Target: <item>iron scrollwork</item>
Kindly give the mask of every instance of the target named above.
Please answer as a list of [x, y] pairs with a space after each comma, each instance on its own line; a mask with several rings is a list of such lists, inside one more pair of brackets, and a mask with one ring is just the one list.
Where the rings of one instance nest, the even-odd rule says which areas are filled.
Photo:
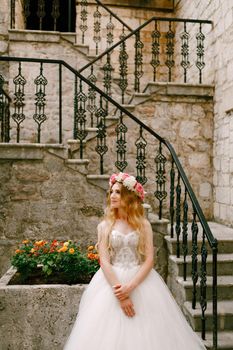
[[135, 143], [137, 150], [136, 162], [137, 174], [136, 178], [138, 182], [139, 182], [143, 185], [147, 182], [147, 178], [145, 174], [146, 166], [146, 150], [147, 142], [145, 138], [143, 136], [143, 130], [141, 126], [140, 128], [140, 133], [139, 137], [136, 141]]
[[197, 56], [196, 67], [198, 68], [199, 72], [199, 82], [201, 85], [202, 81], [202, 70], [205, 66], [204, 57], [204, 42], [205, 36], [202, 32], [202, 26], [200, 22], [200, 24], [199, 31], [196, 36], [197, 42]]
[[[128, 84], [127, 74], [128, 68], [127, 62], [128, 58], [128, 55], [126, 49], [126, 43], [127, 42], [123, 41], [120, 46], [119, 56], [119, 60], [120, 66], [119, 65], [120, 75], [119, 86], [121, 90], [121, 94], [122, 98], [121, 100], [122, 104], [124, 104], [124, 100], [125, 92], [127, 88]], [[124, 39], [125, 35], [124, 29], [123, 27], [123, 31], [120, 37], [121, 40]]]
[[155, 157], [156, 169], [156, 190], [154, 193], [155, 197], [158, 199], [159, 203], [159, 219], [163, 218], [162, 217], [162, 210], [163, 200], [167, 197], [167, 193], [165, 188], [166, 182], [166, 176], [165, 165], [167, 160], [165, 156], [163, 155], [161, 142], [160, 141], [159, 150], [157, 156]]
[[182, 34], [180, 36], [182, 41], [181, 50], [181, 54], [182, 58], [181, 65], [184, 70], [184, 81], [186, 84], [187, 80], [187, 70], [190, 66], [189, 55], [189, 40], [190, 36], [186, 29], [186, 22], [184, 22], [184, 30]]
[[99, 154], [100, 158], [100, 174], [104, 174], [103, 159], [104, 155], [108, 152], [108, 148], [106, 144], [106, 121], [107, 111], [103, 106], [103, 99], [101, 95], [100, 97], [100, 105], [95, 114], [97, 119], [97, 145], [95, 148], [96, 152]]
[[191, 227], [192, 235], [192, 279], [193, 283], [192, 298], [192, 308], [195, 309], [196, 307], [196, 299], [197, 289], [196, 285], [198, 280], [198, 274], [197, 267], [198, 261], [197, 257], [198, 251], [197, 239], [198, 233], [198, 226], [196, 220], [196, 213], [194, 209], [193, 212], [193, 218]]
[[22, 74], [22, 71], [21, 62], [19, 62], [18, 73], [18, 74], [13, 80], [14, 86], [15, 84], [14, 101], [13, 100], [14, 108], [14, 112], [12, 116], [12, 119], [16, 122], [17, 126], [17, 143], [19, 143], [20, 139], [20, 125], [25, 119], [24, 109], [25, 101], [24, 103], [25, 96], [24, 89], [26, 82], [26, 80]]
[[83, 149], [84, 145], [83, 144], [86, 137], [88, 133], [86, 129], [86, 105], [87, 97], [83, 91], [82, 85], [82, 81], [80, 79], [79, 90], [78, 92], [78, 86], [77, 75], [75, 78], [75, 86], [74, 107], [74, 139], [78, 139], [80, 142], [80, 159], [83, 159]]
[[127, 126], [125, 125], [123, 121], [123, 116], [121, 111], [120, 115], [119, 122], [115, 130], [117, 135], [116, 148], [117, 156], [117, 160], [115, 163], [116, 166], [118, 170], [123, 171], [126, 167], [128, 163], [127, 164], [126, 157], [126, 143], [127, 145], [126, 138], [126, 134], [128, 130]]
[[166, 34], [167, 43], [166, 44], [166, 52], [167, 58], [165, 62], [166, 66], [167, 66], [169, 71], [168, 76], [168, 81], [171, 82], [172, 70], [175, 64], [174, 57], [174, 40], [175, 34], [171, 26], [171, 20], [169, 23], [169, 29], [167, 33]]
[[35, 115], [34, 113], [33, 118], [38, 125], [38, 135], [37, 142], [40, 143], [41, 137], [41, 126], [47, 118], [44, 112], [45, 112], [46, 99], [45, 98], [46, 94], [45, 93], [45, 86], [46, 86], [48, 82], [46, 78], [44, 77], [43, 72], [43, 65], [41, 62], [40, 69], [40, 73], [38, 77], [34, 80], [34, 82], [36, 86], [36, 92], [35, 94], [36, 98], [35, 107], [36, 105], [35, 111]]
[[150, 63], [153, 68], [153, 79], [154, 83], [156, 81], [156, 77], [157, 69], [160, 64], [159, 56], [160, 54], [160, 39], [161, 35], [158, 29], [158, 24], [156, 20], [155, 22], [155, 27], [151, 34], [152, 40], [152, 58]]

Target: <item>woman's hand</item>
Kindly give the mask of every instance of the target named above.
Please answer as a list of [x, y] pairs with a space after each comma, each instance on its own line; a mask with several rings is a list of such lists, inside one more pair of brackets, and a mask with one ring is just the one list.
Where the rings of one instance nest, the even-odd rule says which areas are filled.
[[121, 301], [120, 302], [121, 307], [124, 312], [126, 316], [131, 317], [133, 317], [135, 314], [134, 306], [130, 298], [126, 298], [128, 299], [125, 299]]
[[132, 287], [131, 289], [130, 285], [123, 285], [117, 284], [112, 287], [115, 295], [118, 299], [120, 301], [122, 301], [129, 298], [130, 292], [132, 291]]

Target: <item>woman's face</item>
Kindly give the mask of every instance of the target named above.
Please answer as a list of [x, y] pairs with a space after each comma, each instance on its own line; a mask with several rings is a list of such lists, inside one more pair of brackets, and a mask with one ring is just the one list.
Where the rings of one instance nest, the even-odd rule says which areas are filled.
[[121, 204], [121, 190], [122, 184], [116, 182], [112, 187], [110, 191], [110, 207], [113, 208], [120, 208]]

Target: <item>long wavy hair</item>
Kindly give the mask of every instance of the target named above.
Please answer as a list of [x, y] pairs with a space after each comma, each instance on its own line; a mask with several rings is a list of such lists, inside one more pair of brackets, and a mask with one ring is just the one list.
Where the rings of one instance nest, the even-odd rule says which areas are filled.
[[[119, 183], [121, 186], [120, 192], [121, 196], [121, 207], [126, 215], [128, 224], [132, 229], [136, 231], [139, 236], [139, 241], [137, 249], [138, 255], [141, 261], [143, 261], [145, 257], [145, 245], [144, 222], [144, 209], [142, 204], [142, 200], [139, 198], [135, 192], [128, 190], [128, 188]], [[104, 234], [108, 243], [108, 247], [110, 255], [111, 256], [113, 252], [110, 239], [110, 234], [113, 228], [118, 217], [118, 208], [111, 208], [110, 201], [111, 191], [112, 185], [108, 192], [107, 197], [107, 206], [105, 212], [104, 219], [108, 225]]]

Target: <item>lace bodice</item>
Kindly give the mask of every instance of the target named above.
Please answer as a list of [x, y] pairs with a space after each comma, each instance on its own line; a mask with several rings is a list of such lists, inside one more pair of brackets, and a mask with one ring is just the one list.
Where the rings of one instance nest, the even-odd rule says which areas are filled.
[[110, 241], [111, 239], [111, 245], [113, 249], [113, 255], [111, 259], [111, 262], [113, 265], [125, 268], [130, 268], [139, 265], [140, 263], [137, 251], [138, 242], [139, 238], [137, 232], [133, 231], [127, 234], [124, 234], [119, 231], [114, 229], [115, 230], [112, 230]]

